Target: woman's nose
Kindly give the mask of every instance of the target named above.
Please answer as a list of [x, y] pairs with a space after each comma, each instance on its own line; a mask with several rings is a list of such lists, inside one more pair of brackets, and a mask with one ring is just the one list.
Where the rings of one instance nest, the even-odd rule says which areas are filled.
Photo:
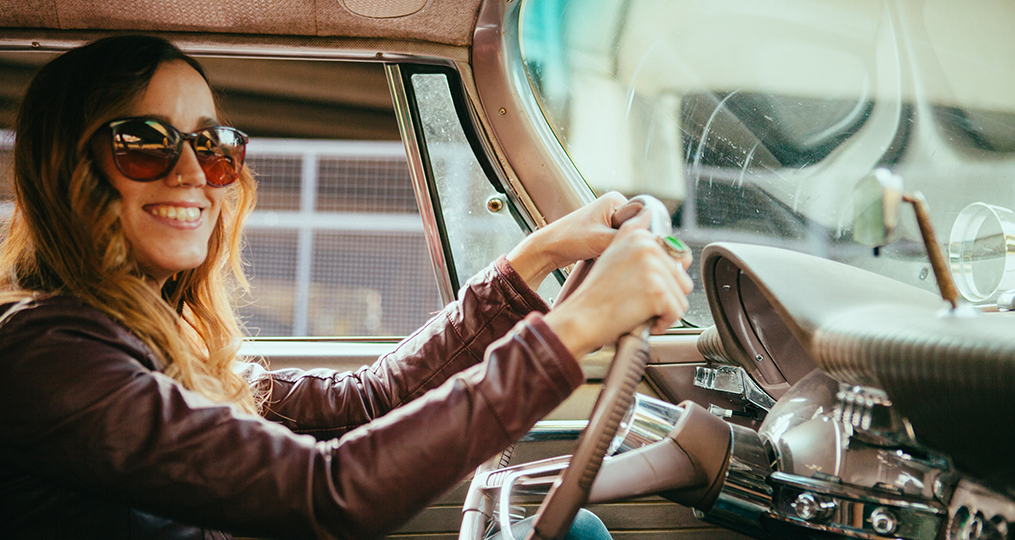
[[178, 186], [199, 187], [204, 186], [207, 182], [205, 174], [198, 160], [197, 155], [190, 141], [185, 141], [183, 147], [181, 155], [177, 163], [165, 180], [169, 185], [174, 187]]

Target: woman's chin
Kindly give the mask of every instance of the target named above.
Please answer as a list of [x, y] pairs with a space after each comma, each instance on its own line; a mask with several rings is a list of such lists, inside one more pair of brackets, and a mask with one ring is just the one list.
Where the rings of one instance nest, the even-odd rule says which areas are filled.
[[152, 278], [161, 286], [169, 279], [178, 273], [194, 269], [201, 265], [205, 259], [205, 253], [200, 256], [196, 256], [183, 258], [178, 257], [173, 260], [160, 262], [156, 259], [141, 263], [142, 271]]

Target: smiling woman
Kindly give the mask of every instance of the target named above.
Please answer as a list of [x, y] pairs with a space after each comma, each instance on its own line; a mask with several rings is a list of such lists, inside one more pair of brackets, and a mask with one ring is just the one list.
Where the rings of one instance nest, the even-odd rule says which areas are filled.
[[[163, 38], [126, 35], [102, 39], [64, 54], [42, 68], [29, 87], [17, 121], [14, 180], [16, 205], [0, 259], [0, 356], [5, 374], [19, 381], [18, 391], [0, 394], [0, 408], [24, 412], [0, 418], [0, 518], [6, 538], [206, 537], [233, 532], [271, 536], [372, 538], [391, 531], [495, 453], [523, 435], [583, 381], [576, 359], [654, 317], [663, 328], [683, 314], [691, 284], [684, 267], [668, 257], [647, 230], [646, 214], [632, 219], [618, 231], [609, 225], [625, 197], [612, 193], [531, 235], [464, 285], [457, 300], [372, 366], [353, 373], [288, 370], [271, 372], [238, 358], [241, 335], [226, 283], [246, 284], [239, 257], [242, 226], [253, 205], [256, 184], [243, 163], [245, 134], [218, 125], [218, 109], [201, 66]], [[552, 312], [533, 289], [554, 269], [596, 256], [601, 258], [584, 286]]]
[[[144, 329], [138, 333], [171, 375], [210, 396], [235, 401], [250, 413], [256, 409], [247, 384], [226, 369], [235, 354], [240, 332], [215, 268], [226, 263], [243, 283], [239, 259], [240, 226], [254, 202], [254, 180], [245, 172], [228, 202], [221, 190], [208, 185], [192, 151], [161, 182], [143, 183], [126, 178], [115, 165], [109, 134], [108, 123], [120, 117], [157, 116], [196, 125], [218, 116], [201, 66], [162, 40], [133, 40], [128, 43], [122, 38], [105, 40], [53, 60], [33, 79], [20, 110], [15, 154], [15, 187], [20, 211], [12, 222], [1, 262], [13, 271], [3, 275], [2, 288], [15, 298], [24, 294], [16, 291], [63, 292]], [[176, 314], [161, 296], [180, 308], [189, 296], [192, 324], [202, 343], [178, 340]], [[185, 223], [151, 214], [151, 208], [166, 205], [201, 207], [204, 219]], [[183, 194], [154, 199], [153, 187], [167, 189], [174, 178], [185, 176], [194, 189], [177, 189]], [[161, 289], [167, 278], [183, 272], [161, 295], [145, 281], [152, 278]], [[195, 361], [203, 347], [212, 352], [207, 363]], [[77, 83], [73, 88], [64, 83], [69, 80]]]
[[[199, 154], [193, 140], [202, 135], [196, 134], [185, 143], [175, 125], [184, 126], [184, 130], [197, 130], [217, 123], [215, 107], [207, 82], [194, 68], [182, 61], [164, 62], [156, 71], [143, 95], [132, 106], [128, 116], [140, 118], [166, 118], [166, 134], [156, 132], [155, 143], [162, 147], [173, 137], [176, 141], [175, 148], [135, 149], [124, 143], [131, 125], [113, 121], [92, 138], [92, 148], [101, 171], [121, 196], [120, 221], [136, 261], [146, 274], [154, 278], [161, 287], [170, 276], [195, 268], [205, 261], [210, 237], [216, 225], [225, 193], [220, 188], [235, 180], [242, 165], [242, 145], [238, 153], [241, 163], [234, 163], [230, 170], [236, 170], [236, 174], [209, 174], [205, 149]], [[132, 155], [171, 151], [175, 157], [150, 178], [140, 177], [128, 165]], [[222, 144], [216, 141], [215, 148], [222, 148]], [[210, 154], [218, 157], [222, 150]], [[113, 144], [108, 143], [111, 134]]]

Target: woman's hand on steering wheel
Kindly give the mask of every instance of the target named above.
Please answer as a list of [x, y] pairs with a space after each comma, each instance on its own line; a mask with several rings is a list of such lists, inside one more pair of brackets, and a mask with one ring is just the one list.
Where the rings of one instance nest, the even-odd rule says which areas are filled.
[[647, 230], [650, 220], [648, 212], [644, 211], [623, 224], [583, 282], [572, 295], [555, 307], [545, 318], [546, 323], [554, 330], [568, 349], [578, 358], [608, 343], [613, 343], [622, 335], [648, 320], [655, 319], [652, 332], [662, 332], [683, 316], [689, 306], [686, 296], [693, 288], [693, 283], [686, 271], [692, 261], [689, 253], [678, 262], [665, 253], [655, 236]]
[[616, 192], [610, 192], [600, 197], [595, 201], [542, 228], [528, 236], [508, 254], [508, 260], [517, 273], [534, 289], [553, 271], [581, 260], [596, 258], [604, 251], [618, 233], [611, 225], [614, 212], [628, 201], [624, 196]]

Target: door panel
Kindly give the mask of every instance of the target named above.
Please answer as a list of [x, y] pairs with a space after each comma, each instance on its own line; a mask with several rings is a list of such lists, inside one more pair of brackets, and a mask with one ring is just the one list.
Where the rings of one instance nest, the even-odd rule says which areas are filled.
[[[600, 517], [616, 539], [647, 540], [663, 539], [698, 540], [738, 540], [745, 537], [698, 521], [689, 508], [678, 505], [660, 497], [653, 496], [618, 503], [594, 505], [589, 508]], [[393, 349], [397, 344], [395, 339], [371, 339], [336, 338], [298, 341], [261, 339], [244, 342], [243, 353], [262, 356], [272, 368], [291, 367], [305, 369], [324, 367], [342, 370], [354, 370], [371, 363], [379, 356]], [[706, 407], [708, 403], [726, 404], [716, 392], [697, 389], [692, 385], [694, 367], [704, 365], [704, 358], [697, 352], [694, 335], [654, 336], [650, 341], [652, 346], [646, 380], [639, 384], [637, 391], [656, 398], [671, 400], [671, 395], [688, 396]], [[465, 480], [388, 537], [402, 539], [458, 539], [462, 508], [470, 479]], [[601, 381], [613, 352], [607, 349], [590, 355], [581, 362], [588, 382], [580, 387], [544, 420], [548, 421], [587, 421], [601, 386]], [[577, 426], [570, 434], [559, 434], [552, 440], [535, 440], [537, 436], [527, 437], [515, 445], [509, 464], [521, 463], [572, 453], [581, 423]], [[533, 515], [538, 506], [538, 499], [522, 498], [520, 502], [527, 515]]]

